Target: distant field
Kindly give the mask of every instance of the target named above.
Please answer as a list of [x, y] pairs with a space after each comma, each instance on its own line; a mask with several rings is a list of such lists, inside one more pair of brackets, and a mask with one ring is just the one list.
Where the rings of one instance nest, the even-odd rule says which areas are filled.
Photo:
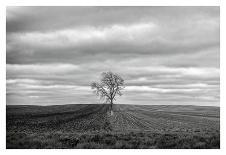
[[219, 107], [198, 106], [158, 105], [114, 105], [114, 115], [110, 116], [107, 111], [110, 105], [85, 104], [79, 105], [42, 106], [7, 106], [7, 124], [6, 128], [7, 132], [7, 148], [220, 148], [220, 137], [219, 133], [220, 127], [220, 111]]

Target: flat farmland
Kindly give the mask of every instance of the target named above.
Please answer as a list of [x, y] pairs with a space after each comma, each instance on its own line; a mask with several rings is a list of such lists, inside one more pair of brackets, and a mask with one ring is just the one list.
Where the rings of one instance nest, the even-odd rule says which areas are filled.
[[139, 105], [141, 106], [135, 105], [116, 105], [114, 108], [115, 114], [114, 112], [114, 117], [111, 117], [111, 121], [114, 127], [112, 128], [115, 130], [146, 130], [159, 132], [163, 132], [182, 131], [189, 132], [210, 131], [219, 130], [220, 126], [219, 112], [219, 108], [215, 107], [179, 106], [153, 106]]
[[114, 105], [113, 110], [115, 114], [111, 115], [108, 113], [109, 105], [105, 104], [78, 104], [76, 105], [37, 106], [7, 106], [7, 118], [6, 127], [7, 135], [6, 140], [7, 144], [7, 148], [220, 148], [220, 107], [199, 106], [163, 105]]

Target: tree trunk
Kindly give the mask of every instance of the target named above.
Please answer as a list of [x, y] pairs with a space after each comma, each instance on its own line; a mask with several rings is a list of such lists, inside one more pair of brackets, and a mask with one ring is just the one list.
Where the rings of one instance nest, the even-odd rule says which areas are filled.
[[110, 110], [110, 114], [113, 115], [113, 101], [112, 99], [110, 105], [111, 103], [110, 107], [111, 105]]

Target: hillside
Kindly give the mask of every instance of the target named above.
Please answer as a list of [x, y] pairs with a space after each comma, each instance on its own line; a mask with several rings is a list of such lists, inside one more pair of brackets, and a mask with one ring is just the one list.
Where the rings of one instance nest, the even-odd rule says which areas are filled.
[[[46, 106], [7, 106], [7, 147], [12, 148], [18, 148], [18, 141], [11, 138], [20, 137], [36, 136], [39, 140], [40, 135], [54, 135], [58, 134], [71, 137], [79, 137], [82, 135], [98, 135], [103, 137], [104, 134], [118, 135], [122, 134], [120, 137], [131, 134], [136, 134], [135, 138], [140, 138], [136, 135], [143, 134], [143, 138], [146, 134], [150, 135], [148, 137], [158, 136], [166, 134], [181, 136], [182, 135], [186, 137], [202, 135], [204, 136], [208, 135], [219, 136], [220, 124], [220, 111], [219, 107], [196, 106], [166, 105], [114, 105], [114, 115], [110, 116], [108, 112], [109, 105], [85, 104], [79, 105], [68, 105]], [[60, 148], [64, 146], [61, 142]], [[112, 137], [109, 142], [112, 143]], [[49, 148], [57, 147], [58, 146], [53, 146]], [[99, 146], [94, 148], [101, 148]], [[43, 146], [36, 146], [39, 148]]]

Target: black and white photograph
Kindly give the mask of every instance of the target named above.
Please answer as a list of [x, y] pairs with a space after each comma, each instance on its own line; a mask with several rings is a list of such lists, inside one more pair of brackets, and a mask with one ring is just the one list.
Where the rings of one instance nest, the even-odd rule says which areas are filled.
[[215, 6], [6, 6], [6, 127], [6, 149], [220, 149], [220, 6]]

